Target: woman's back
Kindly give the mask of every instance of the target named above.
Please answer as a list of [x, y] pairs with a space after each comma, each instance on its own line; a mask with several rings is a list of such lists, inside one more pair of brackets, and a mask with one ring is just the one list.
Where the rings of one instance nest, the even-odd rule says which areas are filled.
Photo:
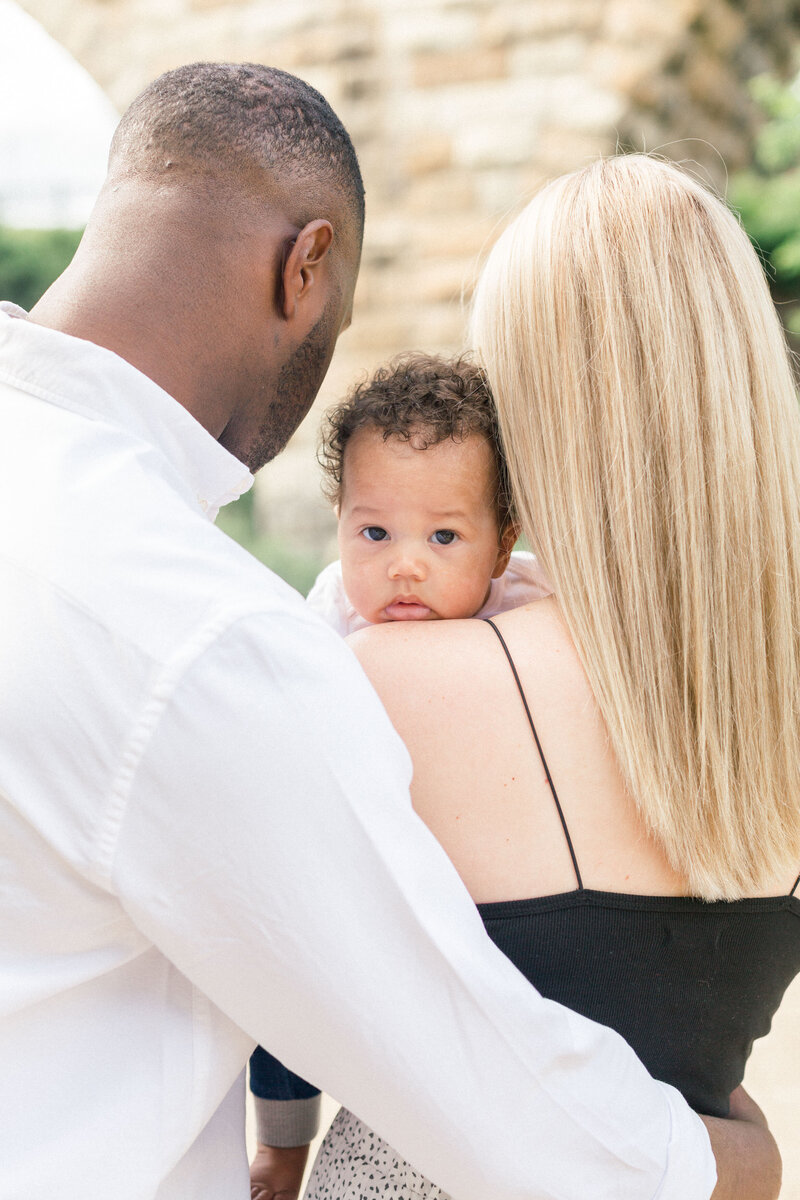
[[740, 1082], [753, 1039], [763, 1035], [788, 983], [800, 968], [800, 900], [787, 898], [796, 879], [775, 877], [772, 888], [757, 898], [708, 904], [688, 897], [689, 887], [646, 831], [609, 748], [606, 731], [556, 604], [544, 600], [496, 619], [517, 671], [541, 745], [541, 757], [508, 659], [495, 632], [484, 622], [449, 623], [447, 627], [369, 630], [357, 636], [354, 644], [415, 762], [414, 806], [446, 849], [480, 909], [490, 935], [542, 993], [619, 1030], [655, 1076], [674, 1083], [699, 1110], [723, 1116], [730, 1091]]
[[[450, 622], [433, 625], [394, 625], [365, 630], [350, 639], [411, 753], [414, 764], [414, 807], [441, 842], [476, 902], [556, 894], [576, 887], [575, 873], [558, 814], [510, 667], [494, 632], [483, 622]], [[600, 890], [683, 896], [690, 893], [686, 879], [671, 868], [662, 849], [648, 835], [609, 746], [607, 733], [574, 647], [554, 601], [542, 600], [496, 618], [516, 665], [574, 845], [585, 885]], [[785, 872], [759, 895], [786, 895], [795, 876]]]

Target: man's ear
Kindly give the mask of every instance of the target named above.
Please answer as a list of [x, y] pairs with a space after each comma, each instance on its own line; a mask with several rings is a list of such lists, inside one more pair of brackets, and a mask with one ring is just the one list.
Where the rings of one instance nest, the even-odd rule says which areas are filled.
[[303, 226], [294, 240], [287, 244], [281, 276], [282, 294], [281, 302], [284, 318], [289, 320], [296, 314], [297, 306], [308, 294], [333, 241], [333, 228], [328, 220], [317, 219]]
[[499, 543], [498, 555], [491, 578], [499, 578], [507, 569], [511, 553], [520, 535], [520, 528], [515, 522], [508, 522], [501, 533]]

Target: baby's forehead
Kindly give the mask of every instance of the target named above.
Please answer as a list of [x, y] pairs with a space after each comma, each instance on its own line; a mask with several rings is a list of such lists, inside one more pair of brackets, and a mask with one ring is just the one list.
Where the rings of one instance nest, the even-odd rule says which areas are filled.
[[441, 496], [449, 490], [456, 491], [473, 505], [492, 506], [496, 497], [498, 476], [496, 459], [491, 442], [482, 432], [471, 433], [463, 437], [436, 437], [434, 432], [418, 426], [407, 433], [392, 431], [388, 433], [376, 426], [366, 426], [356, 432], [347, 445], [343, 461], [342, 491], [352, 502], [355, 493], [380, 494], [383, 504], [399, 503], [412, 494], [420, 505], [430, 498], [431, 507], [441, 507]]

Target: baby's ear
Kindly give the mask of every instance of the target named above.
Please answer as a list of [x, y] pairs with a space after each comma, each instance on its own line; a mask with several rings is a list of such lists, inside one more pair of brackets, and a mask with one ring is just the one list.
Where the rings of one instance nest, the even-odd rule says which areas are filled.
[[512, 551], [520, 535], [520, 528], [515, 522], [508, 522], [500, 535], [497, 559], [492, 574], [492, 578], [498, 578], [503, 575], [507, 568]]

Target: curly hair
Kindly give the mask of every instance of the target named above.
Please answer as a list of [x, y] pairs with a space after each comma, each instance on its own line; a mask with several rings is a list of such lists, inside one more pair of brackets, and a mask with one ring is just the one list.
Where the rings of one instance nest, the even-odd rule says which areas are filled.
[[324, 472], [323, 492], [334, 507], [341, 503], [344, 480], [344, 461], [347, 444], [358, 429], [369, 428], [379, 431], [385, 441], [393, 437], [413, 442], [415, 448], [423, 450], [449, 439], [459, 443], [474, 435], [485, 438], [492, 450], [496, 471], [495, 506], [500, 532], [516, 521], [505, 456], [502, 446], [493, 396], [484, 372], [466, 356], [448, 359], [439, 356], [418, 353], [401, 355], [380, 368], [369, 378], [354, 386], [343, 401], [327, 411], [322, 429], [318, 457]]

